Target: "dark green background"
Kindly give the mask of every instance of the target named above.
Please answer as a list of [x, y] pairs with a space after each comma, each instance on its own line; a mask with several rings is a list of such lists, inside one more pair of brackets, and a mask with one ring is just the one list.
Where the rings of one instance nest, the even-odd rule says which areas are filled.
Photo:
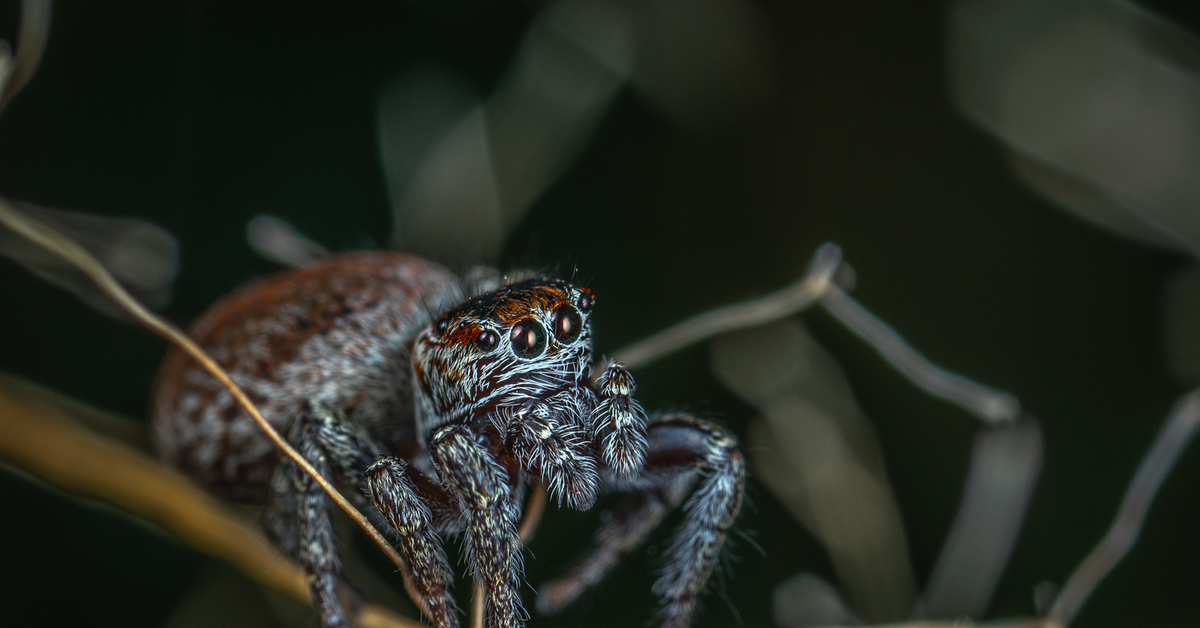
[[[772, 28], [778, 80], [773, 100], [750, 119], [703, 137], [681, 130], [630, 90], [621, 94], [584, 155], [536, 204], [508, 242], [504, 261], [574, 270], [601, 296], [595, 332], [599, 352], [608, 352], [697, 311], [778, 288], [799, 275], [817, 244], [836, 240], [858, 272], [857, 296], [936, 362], [1018, 395], [1046, 433], [1046, 464], [1023, 534], [993, 605], [993, 617], [1030, 614], [1032, 586], [1046, 577], [1060, 583], [1105, 531], [1129, 477], [1183, 384], [1171, 380], [1163, 367], [1160, 321], [1163, 284], [1187, 260], [1125, 241], [1066, 216], [1012, 181], [996, 143], [954, 113], [942, 73], [943, 3], [760, 2]], [[180, 237], [183, 265], [169, 317], [183, 324], [231, 288], [273, 268], [244, 245], [244, 223], [257, 212], [274, 212], [334, 249], [359, 248], [388, 240], [389, 211], [375, 145], [375, 97], [382, 82], [420, 60], [434, 59], [476, 80], [485, 94], [499, 77], [537, 5], [501, 1], [448, 3], [437, 13], [409, 3], [267, 3], [61, 2], [40, 74], [0, 119], [0, 193], [45, 205], [146, 218]], [[208, 560], [178, 543], [5, 473], [0, 475], [0, 600], [5, 626], [158, 626]], [[150, 380], [166, 345], [140, 328], [106, 319], [7, 261], [0, 263], [0, 366], [105, 408], [144, 418]], [[975, 425], [967, 415], [921, 395], [823, 314], [807, 316], [820, 339], [844, 362], [863, 408], [876, 421], [903, 514], [919, 580], [926, 578], [955, 510]], [[1190, 450], [1164, 487], [1137, 548], [1095, 593], [1077, 626], [1196, 624], [1200, 454]], [[771, 625], [770, 592], [801, 569], [831, 574], [821, 549], [764, 488], [753, 483], [741, 527], [764, 551], [739, 540], [722, 595], [709, 595], [699, 626]], [[742, 435], [753, 412], [715, 384], [701, 346], [639, 371], [640, 397], [650, 409], [686, 406], [720, 418]], [[641, 553], [557, 621], [534, 617], [530, 625], [644, 626], [652, 611], [652, 559]], [[550, 511], [533, 545], [527, 579], [536, 586], [558, 572], [588, 540], [599, 514]], [[1194, 5], [1181, 1], [1157, 6], [1191, 26], [1200, 23]], [[12, 39], [18, 10], [12, 1], [0, 3], [0, 36]]]

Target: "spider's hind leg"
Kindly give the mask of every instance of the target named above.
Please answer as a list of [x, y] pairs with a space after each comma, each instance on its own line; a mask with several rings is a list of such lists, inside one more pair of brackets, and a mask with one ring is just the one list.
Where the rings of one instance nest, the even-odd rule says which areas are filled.
[[[317, 482], [291, 460], [284, 458], [277, 467], [271, 481], [268, 505], [263, 515], [263, 525], [284, 551], [300, 562], [309, 578], [310, 591], [324, 628], [350, 628], [349, 617], [337, 593], [340, 565], [328, 498]], [[307, 413], [293, 425], [288, 438], [305, 459], [325, 478], [332, 481], [330, 458], [320, 443], [318, 420]]]
[[613, 479], [613, 488], [638, 490], [621, 513], [611, 518], [597, 534], [597, 546], [576, 565], [568, 575], [543, 587], [536, 604], [542, 613], [555, 612], [570, 603], [585, 589], [598, 581], [628, 551], [640, 545], [668, 511], [678, 506], [695, 486], [685, 505], [686, 514], [666, 554], [667, 564], [653, 590], [663, 601], [662, 617], [665, 628], [684, 628], [689, 625], [697, 598], [712, 572], [727, 534], [740, 508], [744, 485], [744, 462], [733, 437], [714, 425], [687, 415], [676, 414], [656, 418], [648, 427], [646, 461], [642, 473], [632, 480]]
[[[449, 590], [452, 577], [440, 540], [435, 533], [429, 505], [442, 506], [449, 498], [402, 459], [384, 456], [363, 429], [345, 418], [340, 411], [318, 402], [311, 402], [305, 414], [293, 424], [287, 438], [324, 477], [332, 481], [331, 470], [340, 473], [346, 481], [362, 489], [399, 541], [398, 549], [411, 570], [414, 582], [422, 595], [431, 624], [438, 628], [458, 628], [458, 618]], [[264, 517], [265, 526], [285, 551], [300, 562], [310, 577], [310, 588], [324, 628], [349, 627], [347, 612], [337, 595], [340, 564], [330, 513], [331, 504], [319, 485], [293, 462], [284, 458], [273, 476], [269, 504]]]

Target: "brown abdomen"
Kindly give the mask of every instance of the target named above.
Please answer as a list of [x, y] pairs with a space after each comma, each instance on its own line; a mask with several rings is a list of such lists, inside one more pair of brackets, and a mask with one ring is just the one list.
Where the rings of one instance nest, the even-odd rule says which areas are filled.
[[[351, 419], [366, 426], [382, 442], [397, 442], [412, 435], [410, 348], [413, 337], [439, 312], [463, 298], [457, 278], [445, 268], [412, 255], [392, 252], [362, 252], [334, 256], [300, 269], [283, 272], [249, 284], [216, 303], [192, 327], [189, 334], [240, 384], [271, 424], [284, 435], [308, 399], [318, 399], [344, 409]], [[158, 375], [152, 401], [155, 437], [160, 456], [227, 498], [251, 502], [262, 501], [279, 454], [223, 387], [179, 350], [172, 349]]]

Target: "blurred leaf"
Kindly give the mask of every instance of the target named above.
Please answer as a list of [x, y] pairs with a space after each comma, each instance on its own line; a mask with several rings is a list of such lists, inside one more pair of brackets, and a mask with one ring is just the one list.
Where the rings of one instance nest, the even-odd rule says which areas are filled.
[[[164, 229], [146, 221], [128, 218], [115, 218], [87, 213], [50, 209], [26, 203], [12, 202], [13, 207], [28, 216], [68, 236], [86, 249], [130, 292], [149, 307], [159, 310], [170, 302], [173, 283], [178, 271], [179, 259], [178, 245], [174, 237]], [[114, 318], [127, 319], [127, 315], [72, 263], [0, 225], [0, 254], [12, 258], [43, 279], [70, 291], [92, 307]]]
[[468, 83], [450, 71], [433, 65], [421, 65], [391, 83], [382, 91], [378, 104], [378, 138], [386, 182], [393, 208], [393, 226], [392, 245], [448, 262], [464, 263], [489, 259], [495, 254], [501, 241], [498, 201], [478, 97]]
[[486, 104], [490, 148], [495, 166], [505, 226], [511, 229], [528, 208], [575, 160], [591, 139], [600, 122], [629, 75], [632, 56], [628, 17], [616, 4], [591, 0], [562, 0], [548, 6], [530, 26], [505, 76]]
[[869, 621], [892, 621], [908, 616], [916, 592], [899, 511], [883, 470], [882, 457], [874, 430], [853, 399], [848, 383], [838, 364], [807, 333], [798, 320], [790, 319], [718, 337], [711, 345], [714, 372], [720, 380], [763, 412], [765, 418], [752, 423], [749, 448], [755, 473], [827, 549], [841, 585], [855, 608]]
[[659, 106], [677, 123], [694, 132], [703, 132], [755, 111], [768, 99], [775, 86], [774, 53], [770, 46], [772, 32], [767, 19], [756, 5], [742, 0], [654, 0], [629, 4], [636, 34], [636, 62], [632, 80], [635, 87], [650, 100]]
[[971, 618], [978, 619], [983, 617], [1017, 540], [1042, 464], [1042, 435], [1036, 421], [1022, 421], [981, 429], [975, 438], [969, 471], [961, 503], [950, 532], [931, 574], [917, 612], [918, 617], [941, 619]]
[[287, 222], [275, 216], [260, 214], [251, 219], [247, 225], [247, 239], [253, 249], [261, 256], [271, 261], [288, 266], [299, 267], [329, 255], [329, 251], [317, 243], [307, 238]]
[[859, 625], [863, 623], [847, 606], [836, 589], [818, 576], [808, 573], [801, 573], [787, 580], [775, 589], [773, 601], [775, 625], [784, 628], [804, 628], [826, 626], [846, 626]]
[[962, 111], [1021, 155], [1014, 162], [1018, 176], [1030, 187], [1093, 223], [1136, 239], [1200, 253], [1200, 88], [1200, 39], [1131, 3], [1112, 0], [960, 0], [950, 12], [949, 67], [952, 96]]

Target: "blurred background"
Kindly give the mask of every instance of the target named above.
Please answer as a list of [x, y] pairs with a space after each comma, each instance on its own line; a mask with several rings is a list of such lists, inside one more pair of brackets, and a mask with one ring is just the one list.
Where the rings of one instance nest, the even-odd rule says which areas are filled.
[[[58, 3], [39, 74], [0, 118], [0, 193], [39, 205], [150, 220], [179, 239], [179, 271], [166, 315], [184, 325], [237, 285], [279, 268], [246, 245], [246, 224], [259, 213], [277, 215], [332, 251], [393, 246], [425, 253], [461, 269], [477, 262], [548, 269], [597, 292], [596, 352], [605, 354], [708, 308], [771, 292], [797, 279], [821, 242], [836, 241], [857, 273], [855, 296], [936, 363], [1016, 395], [1041, 428], [1041, 472], [1022, 530], [984, 618], [1032, 615], [1036, 584], [1062, 581], [1106, 531], [1130, 477], [1175, 399], [1200, 381], [1200, 184], [1199, 6], [1192, 2], [766, 2], [754, 0], [411, 1], [383, 3]], [[147, 525], [0, 471], [0, 604], [15, 625], [184, 626], [179, 611], [214, 574], [214, 562]], [[929, 581], [959, 505], [978, 422], [917, 390], [827, 314], [804, 314], [807, 332], [841, 367], [902, 525], [898, 559], [918, 592]], [[0, 368], [141, 421], [165, 343], [140, 328], [103, 316], [14, 263], [0, 262]], [[1200, 553], [1200, 456], [1190, 451], [1168, 479], [1134, 551], [1097, 590], [1076, 626], [1195, 624], [1195, 565]], [[752, 476], [727, 571], [705, 599], [697, 626], [780, 626], [776, 588], [803, 571], [838, 583], [831, 556], [779, 489]], [[743, 440], [755, 475], [757, 406], [729, 389], [701, 344], [637, 370], [638, 397], [649, 410], [688, 409], [723, 422]], [[653, 569], [675, 518], [599, 586], [558, 617], [532, 616], [530, 626], [645, 626], [654, 609]], [[611, 498], [589, 513], [549, 509], [530, 548], [526, 580], [535, 587], [562, 572], [587, 544]], [[0, 2], [0, 38], [14, 40], [18, 2]], [[852, 601], [867, 618], [897, 619], [860, 598]]]

